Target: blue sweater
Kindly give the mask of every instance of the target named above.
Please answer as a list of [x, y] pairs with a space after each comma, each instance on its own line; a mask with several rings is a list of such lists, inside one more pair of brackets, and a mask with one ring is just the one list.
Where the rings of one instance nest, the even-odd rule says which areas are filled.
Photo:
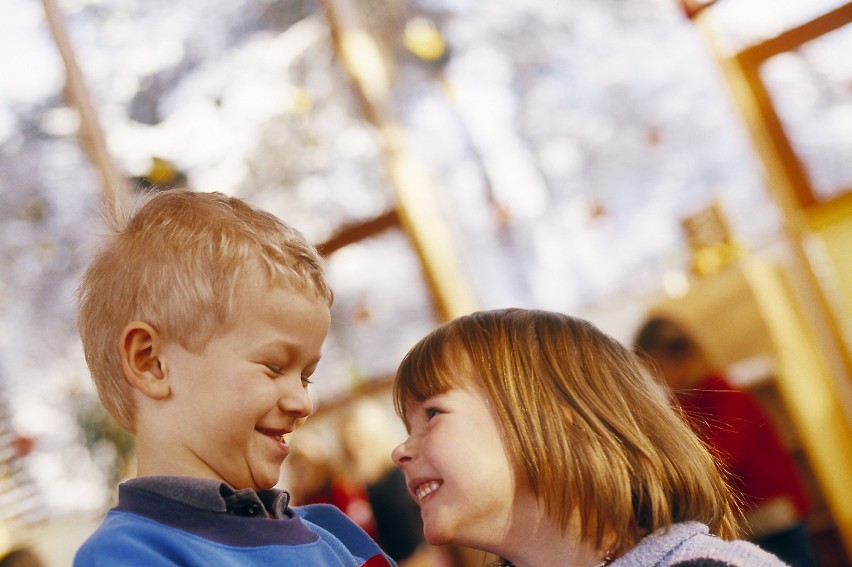
[[785, 567], [785, 563], [753, 544], [742, 540], [727, 541], [711, 535], [706, 525], [696, 522], [686, 522], [672, 525], [668, 530], [662, 530], [646, 537], [635, 547], [611, 563], [609, 567]]
[[73, 567], [166, 566], [202, 566], [241, 567], [255, 565], [292, 565], [348, 567], [394, 567], [394, 562], [382, 552], [372, 539], [338, 509], [327, 504], [287, 508], [288, 495], [280, 491], [235, 491], [226, 484], [213, 481], [157, 477], [129, 481], [119, 486], [119, 504], [108, 512], [102, 524], [77, 552]]

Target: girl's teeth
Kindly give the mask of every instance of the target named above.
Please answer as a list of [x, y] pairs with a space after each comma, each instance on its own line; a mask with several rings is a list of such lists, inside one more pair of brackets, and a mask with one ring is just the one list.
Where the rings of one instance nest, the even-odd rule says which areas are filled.
[[422, 501], [424, 498], [439, 488], [440, 484], [438, 481], [431, 481], [421, 485], [417, 488], [416, 493], [418, 499]]

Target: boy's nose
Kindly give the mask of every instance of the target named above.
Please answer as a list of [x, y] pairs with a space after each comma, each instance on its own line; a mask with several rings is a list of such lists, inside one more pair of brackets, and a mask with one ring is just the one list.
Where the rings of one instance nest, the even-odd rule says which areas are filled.
[[313, 411], [313, 402], [307, 389], [302, 386], [300, 379], [298, 387], [289, 387], [285, 388], [278, 400], [278, 406], [284, 413], [294, 414], [299, 418], [307, 418]]

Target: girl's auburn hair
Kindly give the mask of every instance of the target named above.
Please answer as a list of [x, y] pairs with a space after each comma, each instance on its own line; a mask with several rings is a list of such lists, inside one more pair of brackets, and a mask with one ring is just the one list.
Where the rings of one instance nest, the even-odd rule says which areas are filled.
[[[408, 428], [408, 404], [457, 387], [478, 387], [491, 401], [517, 474], [532, 488], [547, 515], [567, 530], [572, 519], [579, 518], [581, 537], [599, 547], [622, 550], [633, 546], [641, 537], [679, 521], [697, 521], [707, 524], [713, 533], [729, 539], [737, 536], [737, 506], [715, 459], [671, 403], [664, 388], [631, 351], [587, 321], [555, 312], [514, 308], [472, 313], [444, 324], [419, 341], [402, 360], [394, 384], [394, 404], [399, 415]], [[459, 376], [454, 361], [468, 360], [474, 376]]]

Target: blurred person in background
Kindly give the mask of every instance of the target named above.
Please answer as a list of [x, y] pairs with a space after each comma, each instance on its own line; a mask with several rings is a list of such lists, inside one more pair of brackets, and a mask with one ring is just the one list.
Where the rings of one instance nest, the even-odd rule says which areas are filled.
[[639, 327], [634, 340], [634, 348], [665, 381], [693, 428], [722, 462], [727, 471], [733, 488], [743, 501], [743, 529], [751, 541], [774, 554], [794, 567], [813, 567], [818, 565], [809, 537], [805, 519], [809, 510], [809, 503], [794, 462], [758, 403], [750, 394], [731, 385], [725, 373], [712, 364], [704, 348], [683, 325], [665, 317], [650, 317]]
[[364, 398], [355, 403], [340, 421], [339, 431], [343, 452], [353, 473], [359, 481], [365, 485], [375, 520], [378, 534], [377, 543], [402, 567], [433, 566], [451, 560], [426, 543], [423, 534], [419, 507], [409, 495], [404, 474], [392, 461], [391, 453], [395, 445], [392, 435], [394, 424], [382, 406], [374, 400]]
[[45, 563], [41, 559], [34, 550], [28, 547], [18, 547], [8, 552], [0, 558], [0, 567], [45, 567]]
[[370, 505], [365, 487], [349, 474], [339, 468], [333, 457], [329, 441], [318, 432], [303, 428], [294, 439], [285, 467], [287, 474], [286, 488], [290, 491], [293, 505], [317, 504], [321, 503], [334, 505], [348, 516], [373, 538], [377, 538], [376, 524]]

